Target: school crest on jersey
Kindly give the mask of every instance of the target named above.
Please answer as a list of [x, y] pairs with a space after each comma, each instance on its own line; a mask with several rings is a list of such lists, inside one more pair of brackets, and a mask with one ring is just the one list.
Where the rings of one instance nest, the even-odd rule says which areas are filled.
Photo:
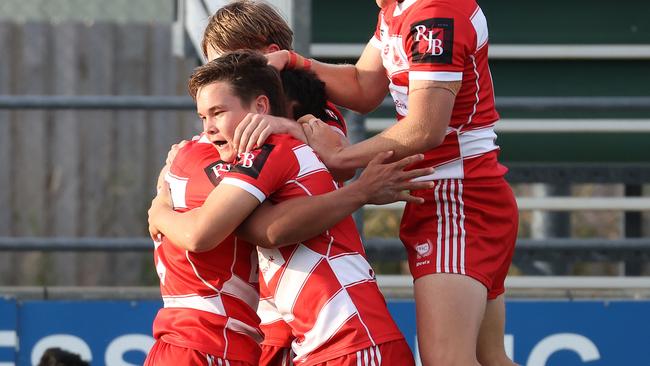
[[216, 187], [222, 179], [224, 174], [230, 171], [232, 165], [221, 160], [219, 160], [207, 166], [204, 170], [210, 181]]
[[454, 18], [431, 18], [412, 24], [410, 33], [413, 40], [411, 51], [412, 57], [414, 63], [452, 64], [454, 32]]
[[236, 164], [232, 167], [231, 171], [234, 172], [244, 174], [252, 178], [257, 179], [263, 168], [269, 156], [275, 145], [269, 144], [265, 144], [260, 148], [258, 148], [250, 152], [239, 154]]
[[402, 37], [398, 35], [395, 35], [385, 38], [381, 55], [383, 64], [390, 75], [394, 74], [401, 71], [407, 70], [409, 66], [408, 59], [406, 53], [404, 52], [403, 41]]

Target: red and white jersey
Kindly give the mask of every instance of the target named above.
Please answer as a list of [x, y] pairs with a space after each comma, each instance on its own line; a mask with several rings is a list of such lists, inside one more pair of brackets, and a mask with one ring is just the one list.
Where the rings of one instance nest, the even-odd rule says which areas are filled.
[[425, 153], [425, 159], [414, 167], [436, 167], [435, 173], [422, 179], [474, 178], [500, 176], [505, 175], [506, 169], [497, 162], [497, 147], [494, 126], [499, 117], [495, 109], [493, 85], [488, 63], [488, 30], [486, 18], [475, 0], [405, 0], [400, 3], [396, 2], [382, 9], [379, 15], [377, 28], [370, 44], [379, 49], [390, 84], [389, 88], [396, 106], [398, 120], [404, 118], [408, 113], [409, 80], [462, 81], [462, 86], [456, 98], [446, 136], [441, 145]]
[[[260, 306], [258, 309], [258, 314], [261, 318], [261, 322], [260, 326], [264, 334], [264, 340], [261, 344], [265, 345], [279, 347], [291, 347], [291, 343], [294, 338], [292, 334], [291, 329], [283, 320], [279, 311], [269, 304], [268, 299], [261, 299]], [[337, 107], [332, 103], [328, 101], [324, 109], [325, 115], [329, 117], [323, 121], [327, 124], [336, 132], [347, 137], [347, 128], [346, 121]], [[343, 182], [336, 182], [341, 186], [345, 183]]]
[[[334, 227], [318, 236], [299, 244], [275, 249], [258, 248], [260, 267], [260, 314], [263, 321], [278, 320], [276, 308], [282, 318], [290, 327], [295, 338], [291, 346], [296, 355], [295, 363], [299, 365], [310, 365], [321, 362], [365, 348], [403, 337], [390, 316], [376, 282], [373, 271], [365, 258], [362, 244], [352, 218], [348, 216]], [[262, 147], [242, 156], [239, 161], [224, 177], [220, 184], [230, 184], [246, 190], [261, 202], [267, 199], [278, 202], [300, 196], [324, 194], [337, 188], [329, 172], [310, 147], [288, 135], [272, 135]]]
[[[193, 349], [228, 360], [238, 360], [256, 364], [260, 353], [259, 343], [263, 340], [256, 312], [259, 298], [257, 253], [252, 245], [231, 235], [209, 252], [194, 253], [178, 248], [166, 239], [156, 245], [154, 259], [159, 278], [164, 307], [158, 313], [154, 322], [154, 337], [170, 344]], [[186, 211], [201, 206], [228, 167], [221, 159], [216, 149], [206, 138], [202, 137], [189, 143], [179, 151], [166, 178], [170, 186], [175, 211]]]

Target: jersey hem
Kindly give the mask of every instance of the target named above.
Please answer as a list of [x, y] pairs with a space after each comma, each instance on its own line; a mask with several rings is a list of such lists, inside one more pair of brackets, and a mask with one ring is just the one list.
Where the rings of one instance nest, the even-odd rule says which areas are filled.
[[223, 357], [225, 350], [219, 348], [215, 348], [197, 343], [191, 342], [181, 342], [170, 339], [170, 337], [163, 336], [158, 338], [163, 342], [176, 346], [191, 349], [197, 350], [197, 351], [212, 355], [216, 357], [221, 357], [230, 360], [234, 360], [249, 363], [252, 365], [255, 365], [261, 354], [261, 350], [258, 345], [257, 355], [258, 357], [251, 357], [251, 353], [241, 354], [230, 351], [230, 350], [226, 352], [228, 357]]
[[322, 351], [323, 354], [313, 358], [309, 358], [309, 360], [304, 362], [299, 361], [295, 361], [296, 365], [305, 366], [311, 366], [331, 360], [369, 347], [375, 345], [380, 345], [388, 342], [400, 340], [404, 340], [402, 333], [394, 333], [378, 338], [374, 338], [374, 343], [369, 340], [361, 342], [332, 351], [332, 350], [328, 348]]

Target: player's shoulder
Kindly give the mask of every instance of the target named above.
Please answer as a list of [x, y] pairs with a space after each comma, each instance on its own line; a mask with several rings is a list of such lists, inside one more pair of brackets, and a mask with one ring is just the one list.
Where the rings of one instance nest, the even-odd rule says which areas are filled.
[[220, 156], [215, 147], [205, 138], [198, 139], [194, 139], [189, 142], [179, 150], [172, 164], [172, 168], [178, 168], [184, 170], [186, 170], [196, 165], [200, 165], [205, 161], [219, 160]]
[[304, 145], [304, 142], [303, 142], [288, 134], [273, 134], [266, 141], [265, 145], [273, 145], [273, 150], [277, 153], [285, 151], [290, 151], [294, 149], [299, 146]]
[[[288, 134], [272, 134], [262, 146], [257, 147], [251, 151], [239, 155], [237, 161], [233, 166], [230, 172], [233, 174], [243, 174], [256, 179], [264, 172], [274, 171], [275, 172], [291, 170], [291, 167], [297, 165], [294, 151], [306, 145], [301, 141]], [[265, 176], [270, 173], [264, 173]]]
[[410, 18], [421, 18], [433, 15], [440, 16], [467, 18], [469, 19], [478, 7], [478, 5], [475, 0], [419, 0], [412, 5], [412, 9], [408, 12]]

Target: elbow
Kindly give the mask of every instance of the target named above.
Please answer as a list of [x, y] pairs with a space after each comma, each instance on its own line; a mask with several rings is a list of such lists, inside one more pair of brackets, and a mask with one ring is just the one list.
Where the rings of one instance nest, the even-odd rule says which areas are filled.
[[377, 106], [365, 105], [359, 105], [352, 109], [358, 113], [364, 115], [368, 114], [375, 110]]
[[380, 106], [384, 99], [383, 95], [381, 98], [372, 98], [360, 99], [356, 105], [351, 109], [360, 114], [365, 115], [370, 113], [377, 109]]
[[207, 240], [201, 237], [194, 234], [189, 234], [186, 238], [184, 245], [185, 249], [191, 252], [198, 253], [208, 251], [214, 248], [213, 242]]
[[444, 141], [445, 137], [445, 133], [431, 133], [426, 136], [424, 140], [424, 145], [422, 151], [427, 151], [437, 147], [441, 145]]
[[288, 231], [271, 227], [267, 231], [266, 239], [260, 244], [257, 245], [264, 248], [272, 249], [290, 244], [293, 244]]

